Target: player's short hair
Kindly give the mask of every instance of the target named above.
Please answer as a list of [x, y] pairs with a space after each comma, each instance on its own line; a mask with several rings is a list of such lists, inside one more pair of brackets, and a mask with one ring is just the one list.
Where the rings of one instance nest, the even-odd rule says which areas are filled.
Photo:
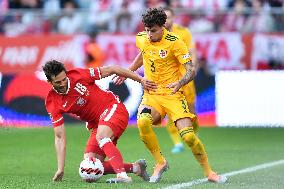
[[164, 7], [164, 11], [168, 11], [173, 15], [174, 15], [174, 11], [171, 7], [167, 6], [168, 7]]
[[146, 13], [142, 15], [142, 21], [145, 27], [152, 27], [156, 25], [161, 26], [159, 27], [163, 26], [166, 22], [167, 17], [163, 9], [164, 8], [150, 8], [148, 9], [147, 9]]
[[66, 71], [66, 69], [64, 65], [64, 64], [56, 60], [51, 60], [47, 62], [46, 63], [43, 67], [43, 70], [47, 79], [47, 80], [51, 82], [52, 80], [52, 76], [56, 76], [63, 71], [67, 72]]

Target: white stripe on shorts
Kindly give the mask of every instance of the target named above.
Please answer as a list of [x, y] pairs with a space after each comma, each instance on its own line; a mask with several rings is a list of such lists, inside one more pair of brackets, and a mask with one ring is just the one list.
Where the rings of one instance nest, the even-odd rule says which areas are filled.
[[108, 115], [105, 117], [104, 121], [109, 121], [112, 116], [114, 113], [117, 107], [117, 104], [114, 104]]

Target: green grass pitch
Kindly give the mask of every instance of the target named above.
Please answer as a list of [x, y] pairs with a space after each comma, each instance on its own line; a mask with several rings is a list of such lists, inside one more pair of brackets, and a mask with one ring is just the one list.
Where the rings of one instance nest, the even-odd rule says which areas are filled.
[[[202, 178], [203, 176], [201, 169], [188, 149], [183, 153], [175, 155], [170, 153], [172, 145], [170, 138], [164, 128], [155, 128], [163, 153], [169, 162], [170, 168], [163, 176], [162, 180], [158, 184], [146, 183], [132, 174], [133, 183], [129, 184], [115, 184], [111, 185], [104, 183], [106, 179], [116, 175], [103, 176], [97, 183], [86, 183], [81, 181], [78, 172], [78, 168], [89, 133], [84, 126], [69, 126], [67, 129], [67, 155], [64, 180], [58, 183], [51, 182], [52, 177], [56, 170], [56, 161], [54, 143], [53, 128], [48, 128], [28, 129], [0, 128], [0, 188], [36, 188], [40, 189], [45, 188], [98, 188], [102, 189], [107, 188], [137, 188], [142, 189], [149, 188], [161, 188]], [[219, 173], [226, 173], [243, 169], [265, 163], [284, 159], [284, 128], [201, 128], [199, 132], [199, 136], [204, 143], [209, 156], [209, 160], [213, 168]], [[249, 173], [241, 174], [229, 177], [228, 183], [222, 184], [205, 183], [191, 187], [193, 188], [224, 188], [228, 189], [235, 188], [247, 188], [251, 189], [268, 188], [284, 188], [284, 164]], [[126, 162], [133, 162], [138, 159], [143, 158], [147, 160], [149, 173], [151, 173], [154, 162], [150, 155], [139, 138], [138, 132], [137, 128], [129, 127], [119, 141], [118, 145], [123, 155]]]

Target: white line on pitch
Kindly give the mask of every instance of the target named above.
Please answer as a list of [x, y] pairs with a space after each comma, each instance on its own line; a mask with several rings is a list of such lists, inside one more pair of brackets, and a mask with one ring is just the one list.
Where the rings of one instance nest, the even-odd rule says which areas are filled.
[[[276, 161], [268, 163], [266, 163], [251, 167], [236, 171], [230, 172], [221, 175], [228, 177], [240, 174], [246, 173], [253, 172], [258, 170], [267, 168], [282, 164], [284, 164], [284, 159], [282, 160]], [[184, 183], [176, 184], [161, 188], [162, 189], [178, 189], [187, 187], [191, 187], [192, 186], [201, 184], [206, 183], [208, 182], [207, 178], [202, 178], [204, 179], [199, 179]]]

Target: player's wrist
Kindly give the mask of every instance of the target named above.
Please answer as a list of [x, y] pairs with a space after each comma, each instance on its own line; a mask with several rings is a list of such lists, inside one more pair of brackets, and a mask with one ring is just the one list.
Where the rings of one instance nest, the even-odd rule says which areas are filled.
[[140, 76], [139, 77], [139, 81], [142, 85], [143, 84], [143, 80], [144, 78]]
[[179, 80], [178, 83], [179, 86], [181, 87], [185, 85], [186, 84], [182, 81], [184, 80]]

